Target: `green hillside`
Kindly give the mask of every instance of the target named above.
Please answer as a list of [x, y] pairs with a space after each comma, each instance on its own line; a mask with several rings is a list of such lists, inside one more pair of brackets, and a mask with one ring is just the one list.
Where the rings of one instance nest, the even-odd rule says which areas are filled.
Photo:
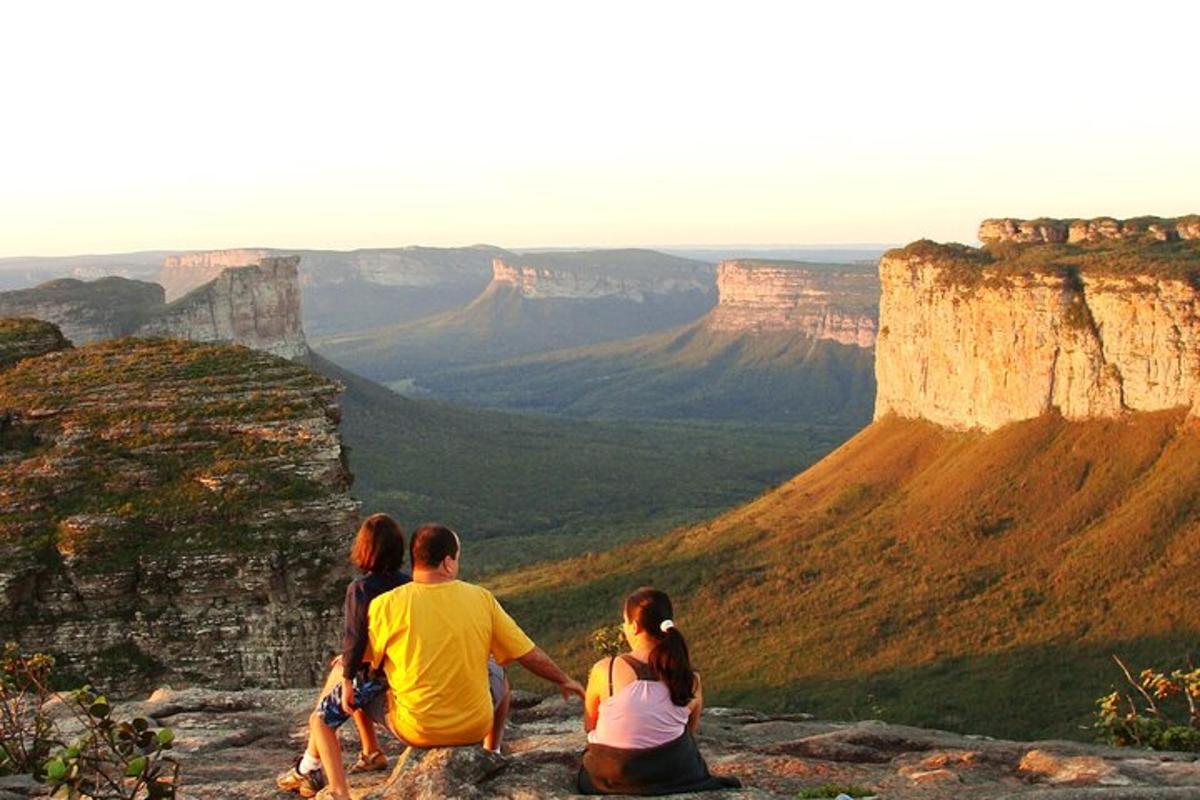
[[875, 393], [873, 350], [813, 339], [798, 332], [781, 331], [748, 333], [714, 330], [702, 320], [673, 330], [608, 344], [565, 350], [486, 366], [444, 372], [427, 378], [424, 385], [440, 398], [485, 405], [577, 416], [795, 422], [821, 421], [833, 425], [861, 427], [871, 419]]
[[472, 574], [607, 548], [624, 539], [656, 533], [712, 516], [757, 494], [812, 463], [854, 433], [851, 429], [822, 426], [757, 426], [644, 422], [640, 423], [593, 422], [491, 411], [402, 397], [314, 355], [311, 364], [320, 372], [343, 383], [342, 429], [355, 482], [355, 494], [364, 501], [364, 510], [391, 512], [408, 527], [436, 517], [456, 527], [472, 545], [472, 557], [465, 566]]
[[1011, 425], [991, 434], [950, 432], [924, 422], [889, 418], [873, 424], [821, 462], [782, 486], [714, 520], [650, 540], [628, 543], [603, 554], [497, 576], [490, 583], [516, 618], [579, 675], [593, 657], [586, 638], [597, 625], [619, 621], [619, 601], [629, 590], [649, 582], [677, 598], [677, 620], [691, 644], [711, 702], [803, 710], [827, 717], [868, 717], [1001, 736], [1089, 736], [1079, 728], [1093, 709], [1093, 700], [1117, 683], [1109, 654], [1118, 653], [1136, 666], [1177, 664], [1200, 643], [1200, 595], [1196, 590], [1196, 566], [1200, 551], [1200, 427], [1181, 410], [1078, 423], [1047, 417]]

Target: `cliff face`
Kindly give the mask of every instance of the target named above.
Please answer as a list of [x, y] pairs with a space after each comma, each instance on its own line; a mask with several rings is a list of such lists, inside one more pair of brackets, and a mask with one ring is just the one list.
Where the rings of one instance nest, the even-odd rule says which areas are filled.
[[0, 318], [0, 371], [25, 359], [68, 348], [70, 344], [55, 325], [38, 320], [26, 318]]
[[987, 219], [980, 224], [978, 239], [985, 245], [1008, 242], [1021, 243], [1066, 243], [1071, 244], [1110, 241], [1152, 240], [1157, 241], [1192, 241], [1200, 239], [1200, 214], [1176, 218], [1142, 217], [1126, 220], [1119, 220], [1108, 217], [1089, 219], [1060, 219], [1044, 218], [1033, 220], [1006, 218]]
[[0, 407], [10, 416], [9, 428], [0, 440], [0, 636], [16, 639], [25, 649], [52, 651], [76, 674], [105, 676], [106, 685], [132, 689], [163, 678], [174, 684], [308, 686], [323, 673], [327, 651], [337, 647], [345, 557], [357, 517], [337, 428], [336, 385], [292, 363], [240, 347], [157, 340], [118, 340], [27, 359], [0, 374]]
[[228, 249], [214, 251], [196, 252], [167, 256], [164, 260], [159, 273], [158, 282], [165, 288], [167, 301], [174, 301], [192, 290], [217, 278], [225, 269], [249, 266], [258, 263], [269, 255], [268, 251], [256, 249]]
[[216, 279], [186, 295], [168, 306], [137, 331], [138, 335], [175, 337], [199, 341], [231, 341], [287, 358], [298, 357], [308, 352], [302, 325], [298, 268], [299, 256], [263, 258], [258, 265], [223, 270]]
[[164, 288], [154, 284], [113, 277], [85, 283], [71, 279], [53, 281], [33, 289], [0, 293], [0, 316], [37, 318], [54, 323], [76, 344], [128, 336], [162, 336], [204, 341], [231, 341], [290, 359], [308, 352], [301, 320], [298, 256], [264, 259], [258, 265], [223, 270], [218, 277], [171, 304], [164, 304]]
[[74, 279], [61, 279], [48, 282], [34, 288], [0, 293], [0, 317], [28, 317], [52, 322], [75, 344], [130, 335], [164, 304], [163, 288], [152, 283], [116, 277], [108, 277], [87, 283]]
[[1151, 411], [1194, 405], [1200, 396], [1200, 247], [1186, 241], [1154, 240], [1147, 228], [1135, 243], [1125, 242], [1112, 249], [1036, 243], [999, 253], [923, 242], [886, 255], [881, 262], [882, 296], [876, 366], [878, 389], [875, 418], [893, 412], [903, 417], [923, 418], [947, 427], [989, 429], [1054, 411], [1069, 419], [1118, 416], [1127, 411]]
[[812, 268], [798, 262], [727, 261], [720, 264], [717, 271], [718, 305], [709, 316], [708, 325], [717, 331], [797, 331], [817, 340], [827, 340], [864, 348], [875, 346], [878, 314], [879, 283], [875, 268], [851, 268], [844, 265]]
[[639, 303], [645, 302], [648, 295], [667, 295], [692, 292], [707, 294], [712, 292], [712, 269], [704, 264], [651, 251], [597, 251], [593, 252], [525, 254], [516, 259], [494, 258], [493, 263], [493, 285], [511, 286], [526, 298], [594, 299], [602, 298], [617, 298]]

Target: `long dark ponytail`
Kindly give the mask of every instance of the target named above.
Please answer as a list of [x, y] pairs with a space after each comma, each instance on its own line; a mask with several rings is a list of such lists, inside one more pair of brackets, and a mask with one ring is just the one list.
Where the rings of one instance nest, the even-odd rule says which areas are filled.
[[[665, 683], [669, 690], [672, 702], [678, 706], [685, 706], [694, 696], [694, 676], [685, 639], [674, 623], [671, 601], [665, 593], [650, 587], [644, 587], [637, 590], [626, 599], [624, 612], [627, 618], [637, 623], [656, 642], [650, 656], [650, 665], [657, 678]], [[664, 631], [664, 623], [671, 622]]]

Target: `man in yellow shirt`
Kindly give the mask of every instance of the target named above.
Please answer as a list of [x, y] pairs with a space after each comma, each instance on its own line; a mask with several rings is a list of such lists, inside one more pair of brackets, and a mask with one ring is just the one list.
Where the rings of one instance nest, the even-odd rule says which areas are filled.
[[[382, 667], [389, 687], [384, 702], [364, 710], [376, 720], [387, 725], [403, 743], [420, 747], [468, 745], [480, 742], [489, 749], [498, 749], [508, 711], [509, 688], [500, 666], [515, 660], [528, 670], [558, 686], [564, 697], [584, 695], [584, 689], [533, 643], [485, 588], [457, 580], [461, 542], [453, 531], [441, 525], [425, 525], [412, 534], [413, 581], [375, 598], [368, 609], [369, 658], [373, 667]], [[322, 795], [343, 800], [349, 797], [336, 731], [326, 726], [318, 713], [309, 718], [329, 783]]]

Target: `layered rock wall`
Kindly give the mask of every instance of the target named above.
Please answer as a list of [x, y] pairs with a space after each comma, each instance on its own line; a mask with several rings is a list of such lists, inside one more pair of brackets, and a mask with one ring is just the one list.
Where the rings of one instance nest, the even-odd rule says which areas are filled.
[[65, 674], [91, 678], [110, 689], [133, 690], [164, 679], [174, 685], [309, 687], [325, 673], [328, 653], [338, 647], [347, 552], [358, 516], [338, 432], [337, 386], [298, 365], [241, 347], [166, 340], [126, 339], [27, 359], [0, 374], [0, 404], [10, 423], [0, 443], [0, 638], [17, 640], [27, 651], [47, 651], [58, 656]]
[[270, 255], [268, 251], [259, 249], [227, 249], [221, 250], [188, 253], [165, 257], [159, 273], [158, 282], [165, 288], [167, 302], [174, 301], [190, 291], [215, 279], [226, 269], [253, 265]]
[[1194, 405], [1200, 397], [1200, 294], [1193, 279], [1159, 274], [1111, 274], [1066, 268], [1006, 270], [1001, 263], [962, 264], [964, 252], [912, 247], [886, 254], [880, 263], [882, 293], [876, 365], [877, 385], [876, 418], [892, 413], [959, 429], [994, 429], [1008, 423], [1055, 411], [1070, 419], [1118, 416], [1127, 411], [1150, 411]]
[[644, 265], [636, 263], [636, 257], [614, 256], [610, 263], [605, 263], [605, 254], [599, 253], [592, 259], [563, 258], [563, 263], [554, 263], [550, 256], [528, 257], [520, 263], [497, 257], [493, 261], [493, 286], [511, 286], [527, 298], [552, 298], [591, 299], [613, 297], [639, 303], [644, 302], [648, 296], [693, 293], [710, 294], [713, 290], [712, 269], [704, 265], [679, 259], [672, 259], [656, 253], [648, 256]]
[[223, 270], [218, 277], [169, 305], [153, 319], [137, 330], [137, 335], [182, 338], [197, 341], [231, 341], [287, 358], [303, 356], [307, 351], [301, 316], [301, 301], [298, 268], [299, 256], [263, 258], [258, 265]]
[[1133, 240], [1178, 241], [1200, 240], [1200, 216], [1191, 215], [1178, 218], [1143, 217], [1126, 220], [1119, 220], [1109, 217], [1090, 219], [1061, 219], [1043, 218], [1032, 220], [1009, 218], [997, 218], [984, 220], [979, 227], [978, 238], [985, 245], [1009, 242], [1018, 243], [1066, 243], [1071, 244], [1109, 240], [1126, 241]]
[[798, 262], [725, 261], [720, 264], [717, 272], [718, 304], [708, 318], [709, 328], [721, 331], [796, 331], [818, 340], [828, 340], [864, 348], [875, 346], [878, 318], [879, 280], [874, 268], [848, 268], [844, 265], [812, 268]]
[[68, 339], [77, 344], [130, 335], [164, 305], [164, 290], [156, 284], [116, 277], [107, 277], [91, 282], [69, 279], [54, 280], [30, 289], [0, 292], [0, 317], [26, 317], [54, 323]]

